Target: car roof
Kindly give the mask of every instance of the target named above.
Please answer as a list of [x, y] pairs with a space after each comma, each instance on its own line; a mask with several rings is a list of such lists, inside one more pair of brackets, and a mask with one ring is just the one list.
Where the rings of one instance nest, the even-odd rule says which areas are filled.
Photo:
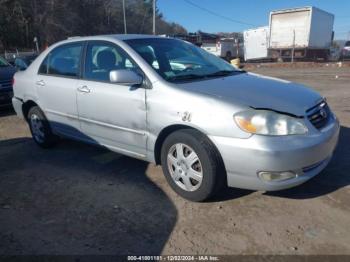
[[125, 41], [123, 40], [142, 39], [148, 38], [161, 39], [169, 39], [168, 37], [152, 35], [142, 34], [109, 34], [111, 35], [106, 35], [86, 36], [73, 36], [61, 41], [56, 43], [49, 47], [51, 47], [58, 46], [62, 44], [66, 44], [83, 41], [87, 41], [100, 40], [105, 41], [112, 40]]
[[104, 39], [109, 38], [109, 39], [126, 40], [136, 39], [153, 38], [165, 38], [161, 36], [142, 34], [112, 34], [110, 35], [105, 35], [87, 36], [77, 36], [69, 37], [68, 40], [85, 40], [100, 39]]

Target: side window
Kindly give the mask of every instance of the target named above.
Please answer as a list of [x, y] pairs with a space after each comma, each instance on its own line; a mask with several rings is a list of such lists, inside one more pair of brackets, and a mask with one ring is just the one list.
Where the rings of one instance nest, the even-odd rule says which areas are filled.
[[74, 44], [69, 44], [58, 47], [49, 53], [42, 63], [39, 69], [39, 73], [43, 74], [64, 76], [71, 77], [78, 77], [79, 73], [80, 60], [82, 49], [82, 43], [72, 43]]
[[86, 53], [86, 57], [84, 73], [84, 78], [89, 80], [104, 81], [109, 82], [109, 73], [113, 70], [124, 69], [133, 70], [137, 71], [137, 67], [138, 68], [134, 62], [129, 56], [126, 52], [116, 45], [104, 42], [92, 42], [88, 44]]

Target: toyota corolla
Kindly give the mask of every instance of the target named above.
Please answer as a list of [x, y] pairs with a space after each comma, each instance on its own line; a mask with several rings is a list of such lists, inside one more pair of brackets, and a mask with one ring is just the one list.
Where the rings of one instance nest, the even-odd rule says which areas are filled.
[[225, 186], [265, 191], [280, 190], [299, 185], [321, 172], [329, 162], [337, 143], [339, 131], [339, 123], [324, 97], [303, 85], [245, 72], [189, 43], [176, 39], [142, 35], [112, 35], [108, 36], [78, 37], [59, 42], [46, 50], [24, 71], [15, 74], [13, 104], [17, 114], [28, 122], [34, 141], [41, 147], [48, 148], [56, 144], [59, 137], [66, 137], [105, 147], [119, 153], [161, 165], [169, 185], [180, 195], [192, 201], [203, 201]]

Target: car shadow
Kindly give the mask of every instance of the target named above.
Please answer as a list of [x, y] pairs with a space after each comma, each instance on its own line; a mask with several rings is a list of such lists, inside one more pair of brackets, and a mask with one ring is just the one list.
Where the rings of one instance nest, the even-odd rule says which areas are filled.
[[350, 149], [349, 145], [350, 137], [350, 128], [343, 126], [341, 127], [338, 145], [335, 151], [332, 159], [328, 166], [318, 175], [301, 185], [290, 189], [279, 191], [270, 192], [266, 192], [265, 195], [277, 197], [296, 199], [308, 199], [317, 197], [329, 194], [342, 188], [350, 185], [350, 176], [349, 172], [350, 168]]
[[173, 229], [177, 219], [177, 211], [172, 202], [163, 191], [147, 178], [146, 173], [148, 163], [111, 152], [105, 149], [67, 140], [63, 140], [54, 148], [50, 150], [41, 149], [29, 138], [20, 138], [0, 141], [0, 255], [31, 255], [35, 254], [56, 255], [128, 254], [135, 255], [153, 255], [160, 254]]
[[0, 117], [11, 116], [11, 115], [15, 115], [15, 112], [12, 106], [0, 106]]
[[209, 203], [218, 202], [223, 202], [236, 199], [241, 198], [250, 194], [254, 193], [255, 191], [243, 189], [235, 188], [233, 188], [225, 186], [225, 187], [212, 197], [205, 202]]

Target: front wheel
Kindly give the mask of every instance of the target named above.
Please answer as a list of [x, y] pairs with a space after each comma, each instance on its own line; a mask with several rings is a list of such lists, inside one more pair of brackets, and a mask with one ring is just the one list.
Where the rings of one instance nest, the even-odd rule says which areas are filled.
[[192, 201], [203, 201], [214, 195], [224, 184], [226, 178], [224, 169], [221, 163], [220, 159], [216, 150], [206, 136], [197, 131], [189, 129], [185, 129], [174, 132], [167, 137], [162, 147], [161, 160], [163, 172], [169, 184], [176, 193], [185, 198]]
[[40, 147], [47, 148], [54, 146], [57, 141], [58, 138], [52, 132], [49, 124], [44, 114], [38, 106], [33, 106], [35, 107], [30, 108], [27, 118], [30, 129], [33, 139]]

